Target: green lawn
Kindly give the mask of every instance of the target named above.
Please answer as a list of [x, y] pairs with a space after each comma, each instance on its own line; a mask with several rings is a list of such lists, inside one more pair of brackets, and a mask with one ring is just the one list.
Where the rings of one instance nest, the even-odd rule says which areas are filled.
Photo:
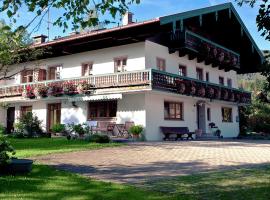
[[153, 182], [144, 186], [145, 189], [139, 189], [131, 186], [101, 182], [89, 179], [73, 174], [56, 170], [46, 166], [40, 165], [35, 165], [32, 173], [26, 176], [16, 176], [0, 177], [0, 200], [6, 200], [10, 199], [14, 200], [18, 199], [27, 200], [61, 200], [70, 200], [74, 199], [79, 200], [136, 200], [256, 200], [264, 200], [269, 199], [270, 193], [270, 167], [266, 167], [246, 170], [234, 170], [226, 172], [207, 173], [199, 175], [185, 176], [165, 181], [159, 181]]
[[98, 200], [143, 200], [160, 200], [164, 199], [163, 196], [158, 193], [144, 191], [140, 189], [136, 189], [132, 187], [116, 184], [106, 183], [92, 180], [73, 174], [55, 170], [47, 166], [37, 165], [34, 168], [31, 174], [27, 176], [5, 177], [0, 177], [0, 199], [3, 200], [13, 199], [34, 200]]
[[59, 153], [75, 151], [91, 149], [95, 149], [107, 147], [113, 147], [123, 145], [121, 144], [113, 143], [105, 144], [101, 144], [91, 143], [81, 140], [71, 140], [69, 141], [65, 138], [47, 138], [25, 139], [15, 139], [9, 138], [8, 140], [10, 141], [12, 145], [16, 150], [16, 157], [21, 158], [25, 157], [29, 157], [43, 155], [55, 153]]

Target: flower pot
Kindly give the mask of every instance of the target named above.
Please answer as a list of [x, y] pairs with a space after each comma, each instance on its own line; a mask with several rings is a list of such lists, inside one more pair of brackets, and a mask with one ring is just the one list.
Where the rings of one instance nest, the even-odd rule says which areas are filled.
[[0, 166], [0, 174], [8, 175], [13, 174], [21, 174], [28, 173], [32, 171], [32, 166], [33, 162], [32, 160], [24, 159], [12, 159], [10, 163], [6, 165], [2, 166]]
[[139, 134], [132, 134], [133, 138], [133, 139], [138, 140], [139, 138]]

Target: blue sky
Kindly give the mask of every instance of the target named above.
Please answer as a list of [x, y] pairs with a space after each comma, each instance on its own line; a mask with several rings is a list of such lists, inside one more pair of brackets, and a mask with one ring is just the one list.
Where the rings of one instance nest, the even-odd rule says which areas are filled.
[[[190, 10], [218, 4], [222, 3], [229, 2], [228, 0], [141, 0], [141, 4], [131, 6], [130, 11], [134, 13], [134, 19], [138, 21], [142, 21], [162, 16], [181, 12]], [[251, 34], [254, 38], [260, 49], [270, 49], [270, 42], [261, 37], [257, 30], [256, 23], [256, 16], [259, 8], [251, 8], [247, 6], [240, 7], [234, 3], [235, 7]], [[25, 10], [21, 10], [19, 19], [17, 24], [24, 24], [32, 19], [33, 15]], [[62, 30], [57, 27], [53, 27], [51, 24], [50, 29], [50, 38], [52, 39], [56, 36], [62, 36], [68, 34], [62, 32]], [[43, 34], [47, 35], [47, 19], [45, 19], [38, 31], [34, 32], [33, 31], [33, 35]], [[61, 11], [51, 11], [51, 20], [55, 19], [60, 12]], [[4, 15], [0, 13], [0, 19], [4, 18], [8, 23], [8, 21]]]

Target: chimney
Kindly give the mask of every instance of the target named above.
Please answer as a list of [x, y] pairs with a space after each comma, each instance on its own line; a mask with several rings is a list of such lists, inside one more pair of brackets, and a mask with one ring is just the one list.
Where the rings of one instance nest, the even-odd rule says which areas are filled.
[[34, 42], [34, 44], [41, 44], [46, 42], [46, 40], [47, 36], [45, 35], [39, 35], [34, 37], [33, 36]]
[[122, 19], [122, 22], [123, 26], [128, 25], [133, 23], [133, 13], [129, 12], [127, 12], [123, 15]]

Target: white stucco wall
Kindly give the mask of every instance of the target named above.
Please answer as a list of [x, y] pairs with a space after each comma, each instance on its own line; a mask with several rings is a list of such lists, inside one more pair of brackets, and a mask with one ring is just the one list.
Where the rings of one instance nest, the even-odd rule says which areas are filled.
[[146, 119], [145, 102], [145, 95], [144, 93], [140, 93], [138, 94], [123, 94], [123, 98], [120, 100], [118, 100], [117, 123], [124, 123], [127, 121], [134, 121], [136, 125], [141, 125], [145, 127], [146, 123]]
[[[146, 43], [142, 42], [137, 43], [108, 48], [91, 51], [70, 55], [53, 58], [47, 59], [26, 63], [16, 66], [14, 70], [10, 74], [22, 69], [26, 66], [28, 70], [29, 69], [42, 68], [46, 69], [51, 66], [60, 65], [62, 66], [61, 74], [61, 78], [81, 77], [81, 67], [82, 63], [89, 62], [93, 62], [93, 75], [110, 73], [114, 73], [114, 58], [121, 57], [127, 57], [127, 66], [126, 70], [129, 71], [137, 70], [141, 70], [145, 69], [145, 44]], [[17, 74], [13, 80], [7, 81], [2, 82], [1, 85], [19, 84], [21, 79], [20, 74]]]
[[71, 102], [67, 101], [62, 101], [61, 107], [62, 105], [61, 112], [61, 123], [63, 124], [76, 123], [74, 124], [85, 123], [87, 120], [87, 102], [77, 102], [75, 103], [77, 107], [74, 107]]
[[[146, 130], [146, 138], [149, 140], [159, 141], [164, 137], [160, 130], [159, 126], [184, 127], [188, 127], [191, 132], [195, 131], [198, 127], [197, 126], [197, 113], [196, 102], [201, 99], [173, 94], [161, 92], [150, 92], [146, 94]], [[226, 138], [227, 137], [234, 137], [238, 136], [239, 132], [239, 123], [235, 121], [238, 114], [238, 109], [237, 105], [233, 104], [229, 104], [221, 102], [215, 101], [211, 102], [208, 100], [203, 99], [206, 103], [205, 110], [207, 107], [211, 108], [211, 121], [206, 121], [207, 132], [209, 133], [208, 124], [213, 121], [218, 127], [221, 131], [222, 135]], [[164, 120], [164, 101], [182, 102], [184, 106], [184, 121]], [[221, 108], [224, 107], [229, 107], [233, 109], [233, 123], [222, 122], [222, 115]]]
[[150, 41], [146, 41], [145, 46], [145, 53], [146, 59], [145, 57], [146, 68], [152, 68], [156, 69], [157, 67], [156, 61], [157, 57], [162, 58], [166, 60], [166, 71], [170, 73], [178, 74], [178, 70], [179, 64], [183, 65], [187, 67], [187, 76], [192, 78], [196, 78], [196, 67], [201, 68], [203, 69], [204, 81], [206, 78], [206, 72], [209, 72], [209, 81], [213, 83], [219, 84], [219, 76], [225, 77], [224, 78], [225, 87], [227, 84], [227, 80], [228, 78], [232, 79], [232, 85], [234, 88], [238, 88], [237, 79], [237, 75], [235, 71], [232, 71], [226, 72], [223, 70], [219, 70], [218, 67], [214, 68], [210, 65], [206, 65], [202, 63], [197, 63], [197, 59], [191, 60], [188, 59], [188, 56], [183, 57], [179, 57], [178, 52], [171, 54], [169, 54], [168, 49], [169, 48]]
[[6, 120], [7, 111], [4, 109], [0, 108], [0, 124], [5, 127], [6, 127], [6, 126], [7, 118]]

